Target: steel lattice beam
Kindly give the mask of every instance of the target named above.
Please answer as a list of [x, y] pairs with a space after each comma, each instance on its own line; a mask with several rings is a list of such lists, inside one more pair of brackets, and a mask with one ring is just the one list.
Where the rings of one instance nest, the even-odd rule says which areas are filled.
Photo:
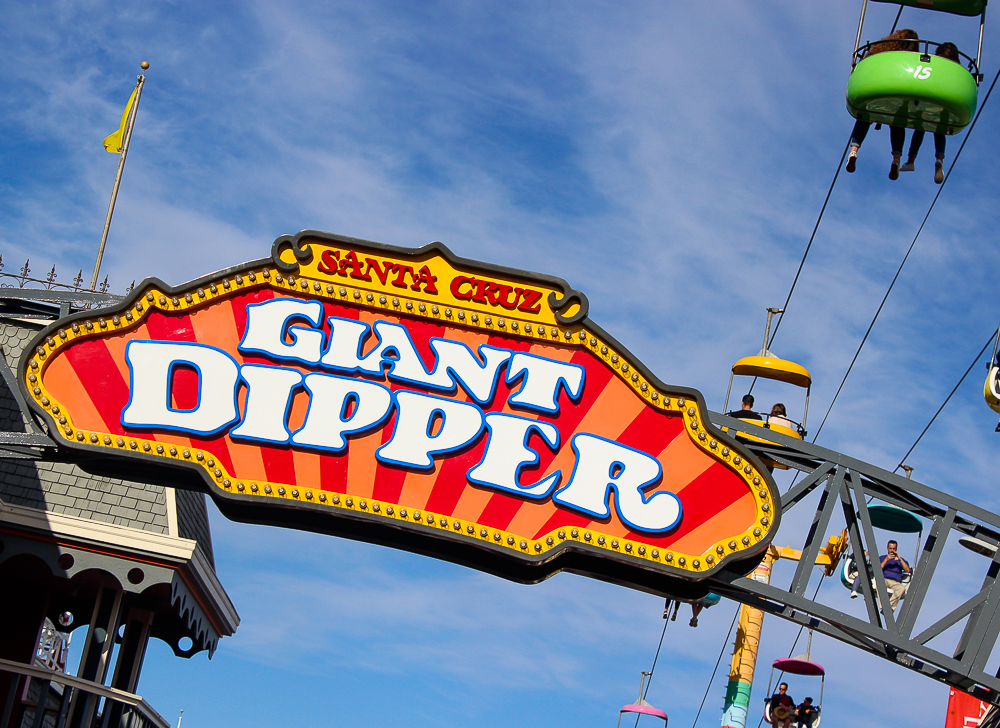
[[[977, 593], [914, 637], [912, 633], [951, 531], [978, 538], [995, 545], [1000, 541], [1000, 517], [963, 500], [843, 454], [776, 433], [768, 433], [769, 443], [745, 441], [756, 455], [800, 471], [805, 477], [782, 496], [782, 513], [786, 513], [819, 488], [822, 492], [801, 550], [803, 554], [788, 588], [766, 584], [735, 574], [714, 579], [711, 587], [715, 592], [826, 635], [967, 692], [980, 699], [1000, 705], [1000, 677], [984, 672], [1000, 630], [1000, 587], [996, 584], [1000, 568], [1000, 552], [984, 564], [983, 584]], [[867, 608], [867, 621], [807, 598], [805, 591], [835, 506], [839, 502], [845, 519], [850, 547], [854, 554], [879, 554], [867, 503], [872, 497], [908, 510], [931, 522], [917, 560], [908, 592], [896, 614], [890, 609], [884, 573], [876, 557], [869, 567], [862, 558], [857, 559], [858, 567], [870, 571], [860, 582]], [[964, 620], [964, 628], [951, 656], [927, 645], [930, 641]], [[712, 422], [731, 431], [760, 435], [761, 426], [712, 412]]]

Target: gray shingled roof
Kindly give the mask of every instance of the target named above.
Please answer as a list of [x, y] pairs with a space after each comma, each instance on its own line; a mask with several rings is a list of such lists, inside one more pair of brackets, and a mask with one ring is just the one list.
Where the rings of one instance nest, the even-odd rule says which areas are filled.
[[[0, 498], [5, 502], [164, 534], [168, 532], [167, 502], [163, 486], [90, 475], [71, 463], [0, 459]], [[207, 560], [215, 566], [204, 493], [176, 490], [178, 536], [194, 539]], [[36, 324], [10, 319], [0, 319], [0, 347], [9, 366], [15, 371], [21, 352], [41, 327]], [[9, 432], [26, 432], [25, 421], [7, 384], [0, 379], [0, 428]]]

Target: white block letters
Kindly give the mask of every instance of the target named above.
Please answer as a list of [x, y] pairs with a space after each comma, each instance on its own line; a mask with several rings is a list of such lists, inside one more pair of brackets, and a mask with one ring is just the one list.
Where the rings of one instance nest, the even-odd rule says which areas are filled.
[[[216, 433], [237, 420], [236, 391], [239, 374], [236, 362], [224, 351], [202, 344], [149, 341], [130, 341], [126, 348], [125, 357], [130, 369], [130, 400], [122, 412], [122, 424], [127, 427], [175, 430], [203, 435]], [[178, 410], [171, 406], [171, 382], [173, 371], [179, 365], [189, 366], [197, 372], [199, 389], [196, 407], [189, 410]]]

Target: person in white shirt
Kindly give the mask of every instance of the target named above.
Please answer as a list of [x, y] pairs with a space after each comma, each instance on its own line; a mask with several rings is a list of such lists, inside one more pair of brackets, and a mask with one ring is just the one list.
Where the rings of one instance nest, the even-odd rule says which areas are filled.
[[772, 408], [771, 412], [768, 418], [768, 424], [784, 427], [794, 431], [798, 430], [796, 424], [786, 417], [786, 407], [781, 403], [776, 403]]

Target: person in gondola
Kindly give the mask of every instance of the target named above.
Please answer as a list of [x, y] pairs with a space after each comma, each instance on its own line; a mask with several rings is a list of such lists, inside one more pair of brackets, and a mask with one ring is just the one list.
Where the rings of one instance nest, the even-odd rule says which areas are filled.
[[818, 713], [818, 709], [812, 705], [812, 697], [806, 697], [803, 702], [796, 708], [795, 715], [796, 724], [798, 728], [812, 728], [813, 724]]
[[[936, 133], [934, 135], [936, 157], [934, 179], [937, 184], [942, 184], [944, 179], [943, 164], [946, 146], [946, 134]], [[900, 167], [901, 172], [915, 171], [915, 161], [924, 138], [925, 132], [921, 130], [914, 130], [911, 139], [907, 162]], [[960, 59], [957, 47], [954, 43], [946, 42], [938, 46], [934, 54], [960, 64]]]
[[776, 403], [772, 408], [771, 412], [768, 418], [768, 424], [772, 424], [794, 430], [796, 429], [795, 423], [794, 423], [786, 417], [787, 413], [785, 405], [782, 403]]
[[[873, 44], [868, 52], [869, 56], [878, 53], [892, 51], [903, 51], [916, 52], [920, 49], [916, 41], [920, 38], [914, 30], [906, 28], [898, 30]], [[859, 149], [869, 130], [871, 122], [858, 119], [851, 134], [850, 147], [846, 171], [850, 173], [855, 172]], [[905, 138], [905, 127], [890, 126], [890, 140], [893, 159], [888, 177], [892, 180], [898, 179], [900, 164]]]
[[911, 569], [909, 565], [897, 552], [897, 542], [891, 539], [887, 544], [887, 554], [879, 557], [887, 587], [890, 592], [890, 607], [894, 611], [901, 599], [906, 595], [907, 585], [903, 583], [904, 574], [911, 574]]
[[[663, 619], [670, 619], [670, 621], [676, 621], [677, 614], [680, 604], [679, 600], [675, 601], [667, 597], [665, 602], [665, 606], [663, 614]], [[708, 606], [712, 604], [706, 604], [700, 601], [691, 602], [692, 610], [692, 617], [689, 622], [690, 627], [698, 627], [698, 615]], [[671, 615], [671, 606], [674, 612]]]
[[697, 627], [699, 622], [698, 621], [698, 617], [701, 612], [705, 609], [706, 605], [702, 603], [694, 602], [696, 603], [692, 603], [692, 617], [689, 621], [689, 627]]
[[762, 420], [761, 416], [753, 410], [755, 399], [751, 394], [747, 394], [742, 397], [741, 409], [727, 413], [727, 416], [747, 420]]
[[855, 563], [857, 567], [857, 574], [853, 581], [850, 598], [853, 599], [857, 598], [862, 578], [868, 578], [868, 573], [870, 573], [870, 559], [867, 549], [864, 552], [865, 563], [867, 568], [863, 571], [860, 567], [861, 566], [855, 559]]
[[770, 699], [770, 722], [773, 728], [790, 728], [795, 712], [796, 706], [795, 702], [787, 692], [788, 688], [788, 684], [783, 682], [779, 685], [778, 690]]

